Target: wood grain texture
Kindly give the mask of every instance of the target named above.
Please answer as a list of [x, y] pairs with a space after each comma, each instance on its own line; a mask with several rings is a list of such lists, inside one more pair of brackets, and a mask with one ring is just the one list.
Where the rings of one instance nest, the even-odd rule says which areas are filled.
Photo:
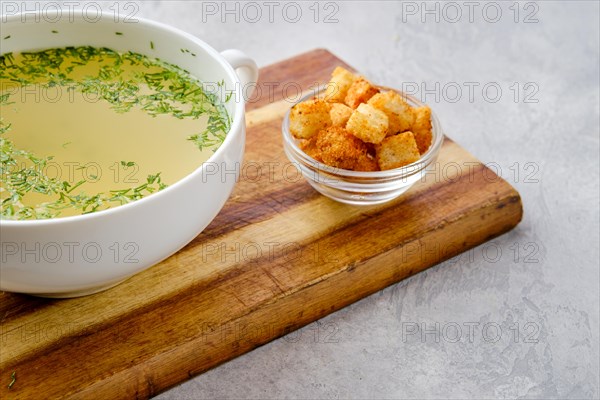
[[[521, 219], [523, 210], [518, 192], [449, 138], [445, 140], [436, 168], [401, 198], [385, 205], [362, 208], [336, 203], [318, 194], [292, 169], [283, 152], [280, 131], [282, 116], [292, 103], [281, 94], [285, 83], [293, 82], [304, 90], [326, 81], [331, 69], [344, 63], [325, 50], [316, 50], [262, 69], [260, 87], [270, 89], [250, 102], [247, 113], [248, 141], [241, 179], [227, 204], [207, 229], [177, 254], [152, 268], [103, 293], [78, 299], [50, 300], [9, 293], [0, 293], [0, 398], [148, 398], [195, 375], [324, 316], [385, 287], [484, 242], [514, 227]], [[18, 379], [10, 391], [7, 387], [12, 370]]]

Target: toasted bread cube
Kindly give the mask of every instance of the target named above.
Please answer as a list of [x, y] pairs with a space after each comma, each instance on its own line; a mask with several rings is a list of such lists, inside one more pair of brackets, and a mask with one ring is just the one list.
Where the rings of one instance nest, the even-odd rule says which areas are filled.
[[353, 111], [354, 110], [344, 104], [340, 103], [333, 103], [331, 106], [330, 116], [332, 121], [332, 125], [335, 126], [345, 127], [347, 122], [349, 119]]
[[357, 161], [353, 170], [358, 171], [380, 171], [379, 165], [375, 157], [369, 154], [364, 155], [366, 156], [361, 156]]
[[381, 170], [387, 170], [401, 167], [412, 163], [420, 159], [420, 155], [413, 133], [409, 131], [386, 137], [381, 144], [377, 146], [377, 160]]
[[319, 131], [332, 125], [330, 114], [330, 104], [322, 100], [315, 98], [295, 105], [292, 109], [290, 115], [290, 131], [295, 138], [307, 139], [311, 137]]
[[308, 155], [317, 161], [322, 162], [321, 152], [317, 145], [317, 140], [318, 134], [314, 134], [311, 138], [301, 140], [299, 147]]
[[358, 165], [362, 165], [367, 163], [365, 159], [369, 157], [368, 152], [368, 146], [363, 142], [351, 134], [341, 127], [332, 127], [321, 131], [317, 135], [316, 144], [320, 151], [320, 154], [324, 163], [330, 166], [350, 170], [354, 170]]
[[355, 136], [365, 142], [377, 144], [381, 142], [386, 136], [388, 129], [388, 118], [384, 112], [369, 105], [364, 103], [359, 105], [357, 109], [353, 111], [351, 116], [346, 125], [346, 129]]
[[355, 75], [345, 69], [341, 67], [336, 67], [332, 73], [331, 79], [326, 88], [325, 93], [325, 100], [331, 102], [343, 102], [350, 87], [355, 79]]
[[407, 102], [403, 99], [401, 95], [393, 91], [388, 91], [383, 93], [378, 93], [369, 99], [368, 104], [384, 112], [388, 117], [389, 122], [388, 135], [393, 135], [397, 133], [406, 131], [411, 129], [413, 123], [415, 118], [412, 109]]
[[345, 104], [354, 109], [356, 109], [361, 103], [365, 103], [372, 97], [380, 91], [363, 77], [357, 77], [349, 88], [346, 95], [344, 100]]
[[413, 132], [420, 154], [424, 154], [429, 148], [432, 142], [431, 110], [427, 105], [422, 107], [414, 108], [413, 112], [415, 115], [415, 119], [410, 130]]

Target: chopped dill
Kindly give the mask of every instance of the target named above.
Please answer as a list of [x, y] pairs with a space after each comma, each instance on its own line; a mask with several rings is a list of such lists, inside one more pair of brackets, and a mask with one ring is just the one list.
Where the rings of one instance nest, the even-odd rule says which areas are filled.
[[202, 133], [191, 135], [187, 139], [193, 142], [199, 149], [199, 150], [203, 150], [207, 148], [215, 147], [215, 151], [216, 150], [216, 146], [224, 140], [224, 137], [218, 137], [220, 136], [213, 137], [209, 137], [208, 132], [202, 132]]
[[[82, 93], [96, 95], [101, 99], [110, 103], [114, 111], [122, 113], [134, 107], [138, 107], [151, 115], [169, 114], [177, 118], [198, 118], [204, 114], [222, 120], [225, 135], [229, 127], [227, 112], [214, 93], [205, 92], [199, 81], [177, 66], [157, 59], [153, 60], [135, 52], [119, 53], [107, 48], [81, 47], [68, 47], [60, 49], [52, 49], [30, 53], [22, 53], [23, 60], [15, 64], [12, 52], [0, 56], [0, 64], [7, 68], [0, 69], [0, 79], [5, 79], [23, 86], [36, 84], [44, 88], [60, 85]], [[91, 62], [101, 60], [106, 64], [99, 68], [98, 76], [87, 76], [82, 79], [75, 79], [70, 76], [76, 73], [78, 68]], [[142, 65], [153, 71], [139, 74], [133, 78], [124, 78], [121, 64]], [[65, 68], [65, 72], [59, 71], [68, 56], [76, 59]], [[142, 84], [150, 88], [150, 93], [140, 90]], [[6, 92], [1, 98], [3, 102], [9, 100]], [[223, 80], [218, 83], [219, 88], [225, 84]]]
[[[216, 148], [223, 142], [230, 127], [231, 119], [217, 95], [203, 89], [202, 83], [178, 66], [133, 52], [120, 53], [110, 49], [84, 46], [49, 49], [41, 51], [20, 53], [17, 58], [10, 52], [0, 56], [0, 80], [20, 86], [37, 85], [43, 89], [60, 86], [70, 91], [94, 95], [100, 100], [108, 103], [115, 112], [124, 113], [134, 108], [139, 109], [152, 116], [169, 115], [179, 119], [197, 119], [204, 116], [209, 117], [205, 131], [195, 133], [187, 138], [200, 150]], [[60, 216], [62, 210], [73, 209], [85, 214], [132, 202], [168, 186], [162, 181], [160, 172], [148, 175], [140, 185], [126, 189], [95, 193], [86, 192], [88, 180], [69, 182], [47, 176], [44, 171], [53, 156], [37, 155], [17, 147], [4, 135], [12, 129], [10, 122], [0, 119], [0, 219], [45, 219]], [[49, 201], [29, 207], [23, 200], [28, 193], [37, 193], [48, 195]], [[97, 73], [82, 76], [78, 71], [90, 63], [98, 63]], [[123, 66], [143, 66], [146, 72], [134, 72], [125, 76]], [[11, 104], [11, 91], [0, 92], [0, 104], [5, 105]], [[135, 166], [134, 161], [121, 161], [120, 165], [126, 168]], [[72, 142], [66, 142], [61, 145], [65, 148]], [[150, 47], [154, 49], [154, 43], [150, 41]], [[183, 53], [191, 51], [182, 48]], [[227, 102], [232, 97], [229, 92]]]
[[5, 93], [0, 95], [0, 104], [3, 105], [8, 105], [12, 103], [8, 101], [10, 97], [10, 93]]
[[150, 48], [152, 49], [156, 48], [154, 46], [154, 42], [152, 41], [150, 41]]
[[60, 33], [56, 30], [52, 30], [51, 33], [55, 34]]
[[16, 381], [16, 371], [13, 371], [11, 375], [11, 381], [8, 385], [7, 387], [9, 390], [12, 389], [12, 388]]
[[[148, 175], [146, 183], [137, 187], [123, 190], [98, 193], [90, 195], [81, 190], [88, 181], [84, 179], [72, 184], [66, 181], [48, 177], [43, 171], [52, 157], [38, 158], [30, 152], [14, 148], [13, 143], [4, 137], [0, 136], [0, 172], [3, 184], [2, 199], [0, 203], [0, 219], [44, 219], [58, 217], [61, 211], [67, 209], [77, 209], [83, 214], [90, 213], [117, 205], [122, 205], [140, 199], [146, 195], [162, 190], [168, 186], [160, 179], [160, 173]], [[51, 196], [53, 200], [33, 206], [27, 206], [23, 204], [23, 198], [29, 193], [39, 193]], [[0, 119], [0, 135], [8, 131], [10, 127], [3, 125]], [[136, 163], [123, 161], [122, 165], [131, 166]], [[26, 160], [24, 168], [14, 168], [23, 164]], [[95, 179], [93, 175], [89, 177]]]
[[115, 32], [116, 35], [121, 36], [124, 34], [121, 32]]

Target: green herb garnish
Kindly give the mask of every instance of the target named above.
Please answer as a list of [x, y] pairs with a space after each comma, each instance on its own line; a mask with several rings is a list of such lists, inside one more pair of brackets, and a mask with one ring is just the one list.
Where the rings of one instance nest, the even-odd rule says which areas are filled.
[[[0, 119], [0, 172], [3, 184], [0, 205], [0, 219], [42, 219], [58, 217], [63, 209], [77, 209], [83, 214], [90, 213], [117, 205], [122, 205], [140, 199], [146, 195], [159, 191], [168, 186], [160, 180], [160, 173], [148, 176], [145, 184], [133, 188], [90, 195], [80, 190], [88, 182], [82, 179], [74, 184], [49, 177], [42, 172], [53, 157], [39, 158], [29, 152], [14, 148], [13, 143], [2, 135], [10, 130], [10, 125], [5, 125]], [[34, 207], [24, 205], [23, 199], [29, 193], [39, 193], [51, 196], [54, 200], [39, 204]], [[134, 162], [122, 162], [123, 165], [132, 166]], [[21, 168], [24, 161], [26, 166]], [[89, 177], [95, 179], [93, 175]]]
[[[0, 80], [20, 86], [36, 85], [42, 89], [62, 85], [66, 90], [95, 95], [102, 101], [108, 102], [115, 112], [124, 113], [135, 107], [152, 116], [168, 115], [181, 119], [196, 119], [208, 116], [207, 128], [187, 138], [201, 150], [217, 146], [223, 142], [231, 124], [231, 120], [216, 94], [205, 91], [200, 82], [178, 66], [156, 59], [151, 59], [135, 52], [119, 53], [110, 49], [85, 46], [53, 49], [36, 52], [22, 52], [16, 61], [12, 53], [6, 53], [0, 56]], [[52, 156], [42, 157], [16, 147], [4, 134], [11, 129], [11, 124], [0, 119], [0, 172], [2, 183], [0, 187], [0, 219], [37, 219], [58, 217], [62, 210], [74, 209], [87, 213], [134, 201], [166, 187], [159, 173], [148, 175], [146, 181], [136, 187], [99, 193], [86, 193], [87, 181], [83, 180], [73, 183], [48, 177], [43, 172]], [[49, 201], [28, 207], [23, 200], [28, 193], [40, 193], [48, 196]], [[77, 75], [79, 70], [91, 62], [98, 63], [97, 75]], [[125, 74], [122, 66], [144, 66], [146, 71]], [[0, 93], [0, 105], [11, 105], [10, 92]], [[120, 161], [123, 167], [132, 167], [136, 163], [132, 161]], [[72, 142], [65, 142], [62, 146], [67, 147]]]
[[13, 371], [11, 375], [11, 381], [8, 385], [7, 388], [10, 389], [12, 388], [16, 381], [16, 371]]
[[[23, 59], [15, 65], [11, 52], [0, 56], [0, 63], [7, 68], [0, 70], [0, 78], [12, 81], [23, 86], [36, 84], [44, 88], [60, 85], [85, 94], [93, 94], [110, 103], [113, 109], [118, 112], [126, 112], [137, 106], [151, 115], [169, 114], [177, 118], [198, 118], [203, 115], [208, 115], [212, 118], [221, 120], [224, 135], [229, 127], [229, 118], [225, 109], [215, 94], [204, 91], [200, 82], [178, 66], [132, 52], [122, 54], [106, 48], [97, 48], [86, 46], [47, 50], [39, 52], [21, 54]], [[82, 79], [75, 79], [70, 76], [79, 68], [91, 62], [100, 62], [104, 64], [99, 69], [98, 76], [87, 76]], [[134, 77], [124, 77], [121, 66], [126, 63], [133, 66], [141, 64], [154, 72], [139, 73]], [[62, 71], [67, 56], [75, 59]], [[150, 94], [141, 90], [140, 82], [150, 88]], [[218, 87], [225, 85], [223, 80], [218, 83]], [[180, 49], [185, 52], [190, 50]]]

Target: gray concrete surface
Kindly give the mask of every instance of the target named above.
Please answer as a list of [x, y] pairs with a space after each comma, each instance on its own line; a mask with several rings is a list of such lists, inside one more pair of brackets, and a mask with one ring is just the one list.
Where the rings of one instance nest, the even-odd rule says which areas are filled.
[[[458, 7], [432, 2], [370, 2], [364, 1], [320, 3], [319, 22], [315, 24], [313, 2], [297, 2], [303, 14], [299, 22], [292, 23], [294, 9], [279, 2], [270, 24], [267, 5], [259, 1], [263, 16], [253, 24], [256, 14], [239, 2], [239, 24], [233, 14], [221, 15], [223, 3], [162, 1], [140, 4], [138, 14], [178, 26], [204, 39], [218, 49], [241, 48], [263, 66], [316, 47], [326, 47], [378, 83], [414, 90], [436, 110], [448, 135], [495, 168], [522, 193], [526, 215], [518, 228], [490, 243], [386, 289], [283, 338], [270, 343], [160, 395], [158, 399], [398, 398], [440, 399], [525, 398], [599, 398], [599, 17], [599, 2], [495, 2], [455, 3]], [[325, 13], [335, 12], [336, 23], [324, 23]], [[226, 3], [231, 11], [236, 3]]]
[[[158, 396], [160, 400], [176, 399], [383, 398], [406, 399], [558, 398], [598, 399], [599, 391], [599, 3], [595, 1], [567, 2], [460, 2], [451, 3], [340, 1], [316, 4], [312, 2], [256, 2], [262, 14], [240, 2], [108, 2], [102, 6], [169, 23], [198, 36], [218, 49], [241, 48], [263, 66], [320, 46], [329, 49], [379, 84], [411, 90], [434, 107], [448, 135], [490, 165], [522, 193], [526, 217], [515, 230], [473, 250], [386, 289], [306, 327], [203, 374]], [[301, 9], [302, 16], [295, 23], [297, 9]], [[222, 15], [225, 6], [235, 13]], [[274, 11], [270, 22], [269, 7]]]

